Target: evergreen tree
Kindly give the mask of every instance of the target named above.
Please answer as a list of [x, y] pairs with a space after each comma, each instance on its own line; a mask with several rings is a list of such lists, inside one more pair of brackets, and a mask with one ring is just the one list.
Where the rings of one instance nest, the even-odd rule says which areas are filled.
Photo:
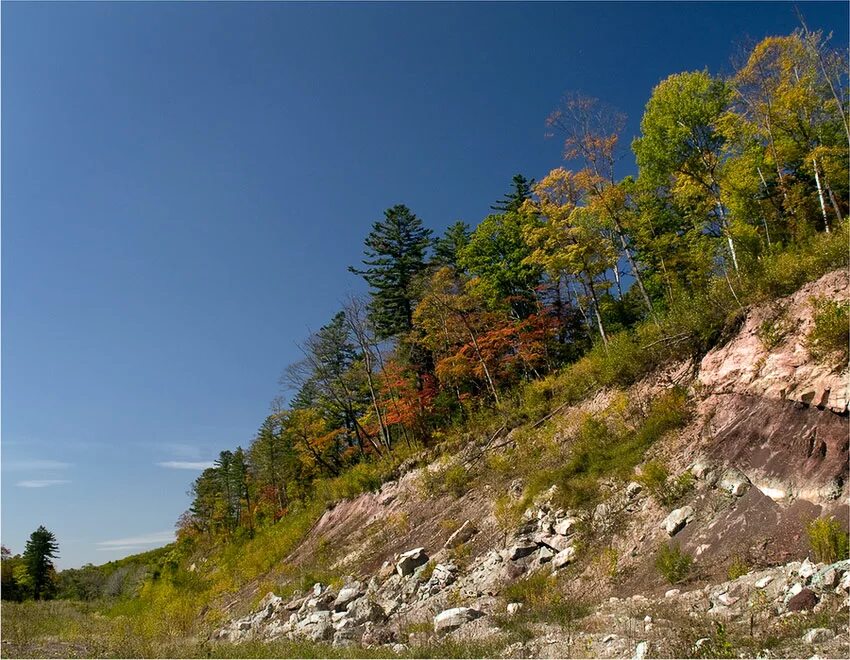
[[470, 227], [464, 222], [458, 221], [448, 227], [442, 236], [435, 239], [433, 245], [434, 254], [431, 262], [438, 267], [447, 266], [458, 269], [458, 256], [461, 250], [469, 243], [471, 232]]
[[388, 338], [411, 330], [414, 304], [413, 284], [416, 278], [426, 267], [425, 254], [430, 242], [431, 231], [423, 226], [421, 221], [406, 205], [395, 205], [384, 212], [384, 220], [375, 222], [371, 231], [365, 242], [365, 271], [349, 267], [350, 272], [362, 275], [371, 288], [370, 312], [380, 339]]
[[525, 200], [531, 197], [534, 180], [528, 180], [521, 174], [515, 174], [512, 180], [512, 188], [505, 196], [489, 208], [503, 213], [512, 212], [518, 212]]
[[31, 534], [27, 542], [23, 556], [33, 595], [36, 600], [52, 598], [55, 590], [54, 586], [55, 569], [51, 560], [58, 557], [58, 544], [54, 535], [42, 525]]

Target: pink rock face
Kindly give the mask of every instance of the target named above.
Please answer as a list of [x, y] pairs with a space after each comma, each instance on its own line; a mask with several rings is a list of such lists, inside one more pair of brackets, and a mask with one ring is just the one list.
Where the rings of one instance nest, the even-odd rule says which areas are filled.
[[[805, 346], [805, 338], [814, 326], [811, 299], [818, 297], [845, 302], [850, 296], [850, 280], [846, 271], [835, 271], [804, 287], [794, 294], [771, 305], [752, 308], [743, 327], [737, 336], [725, 345], [709, 352], [701, 362], [699, 381], [709, 392], [746, 394], [776, 399], [787, 399], [829, 409], [840, 414], [848, 410], [848, 370], [846, 365], [819, 364], [811, 358]], [[786, 332], [778, 344], [768, 351], [759, 335], [763, 323], [775, 320], [781, 316]]]

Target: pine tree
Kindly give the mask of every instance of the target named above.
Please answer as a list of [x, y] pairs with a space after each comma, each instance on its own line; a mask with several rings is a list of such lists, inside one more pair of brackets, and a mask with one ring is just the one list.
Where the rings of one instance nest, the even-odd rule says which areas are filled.
[[534, 180], [528, 180], [521, 174], [515, 174], [512, 180], [512, 188], [505, 196], [490, 207], [493, 210], [505, 213], [508, 212], [518, 212], [524, 201], [531, 197]]
[[449, 266], [455, 269], [458, 269], [458, 256], [461, 250], [469, 243], [471, 232], [470, 227], [464, 222], [458, 221], [448, 227], [442, 236], [435, 239], [433, 245], [434, 252], [432, 260], [433, 264], [440, 267], [445, 266]]
[[365, 242], [365, 271], [349, 267], [350, 272], [362, 275], [371, 288], [370, 314], [381, 339], [388, 338], [409, 331], [412, 326], [412, 314], [414, 306], [413, 284], [416, 278], [426, 267], [425, 254], [430, 242], [431, 229], [424, 228], [421, 221], [406, 205], [395, 205], [384, 212], [384, 220], [375, 222], [371, 231]]
[[24, 562], [31, 586], [34, 598], [38, 600], [52, 598], [54, 591], [54, 583], [55, 569], [51, 560], [58, 557], [58, 544], [54, 535], [42, 525], [31, 534], [27, 542], [23, 556]]

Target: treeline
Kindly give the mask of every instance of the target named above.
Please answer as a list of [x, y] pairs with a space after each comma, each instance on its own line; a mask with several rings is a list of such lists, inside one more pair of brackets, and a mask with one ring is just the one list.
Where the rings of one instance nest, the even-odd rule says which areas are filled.
[[823, 34], [802, 29], [789, 36], [770, 37], [757, 44], [733, 76], [723, 79], [702, 71], [673, 74], [653, 90], [632, 147], [638, 166], [638, 177], [615, 177], [625, 117], [600, 100], [568, 94], [546, 122], [552, 134], [563, 140], [565, 163], [535, 182], [517, 174], [508, 193], [474, 229], [459, 221], [438, 237], [404, 204], [389, 208], [367, 236], [362, 266], [349, 269], [364, 278], [371, 291], [366, 299], [350, 298], [336, 316], [300, 345], [304, 358], [287, 369], [281, 381], [294, 393], [285, 405], [278, 399], [248, 448], [225, 452], [192, 484], [192, 506], [179, 523], [180, 537], [232, 538], [273, 522], [310, 497], [316, 480], [335, 477], [355, 464], [389, 455], [397, 447], [427, 443], [480, 407], [497, 406], [510, 389], [580, 359], [593, 346], [606, 350], [616, 334], [659, 321], [676, 308], [697, 317], [704, 311], [688, 302], [709, 294], [720, 283], [738, 305], [746, 282], [757, 276], [767, 260], [811, 240], [815, 234], [845, 230], [848, 211], [848, 74], [846, 53], [830, 49]]

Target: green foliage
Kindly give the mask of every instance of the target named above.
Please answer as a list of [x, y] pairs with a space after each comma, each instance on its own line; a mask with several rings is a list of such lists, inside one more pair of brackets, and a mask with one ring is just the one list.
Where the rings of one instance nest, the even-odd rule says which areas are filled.
[[739, 556], [735, 556], [730, 564], [728, 568], [727, 574], [729, 581], [734, 580], [747, 574], [750, 570], [750, 568], [746, 561]]
[[426, 269], [425, 253], [430, 243], [431, 230], [424, 227], [421, 221], [410, 209], [403, 205], [396, 205], [384, 211], [384, 219], [373, 224], [372, 230], [365, 241], [365, 270], [350, 268], [351, 272], [362, 275], [371, 288], [372, 294], [371, 308], [372, 318], [380, 338], [387, 338], [411, 330], [415, 296], [414, 286], [418, 275]]
[[[23, 561], [21, 567], [25, 568], [26, 582], [29, 591], [36, 600], [52, 598], [55, 594], [55, 570], [52, 560], [58, 557], [58, 544], [54, 535], [43, 526], [39, 526], [29, 537], [22, 557]], [[24, 577], [22, 573], [17, 577]]]
[[589, 614], [591, 610], [587, 604], [565, 594], [559, 578], [548, 574], [544, 571], [539, 571], [518, 579], [508, 585], [503, 591], [502, 596], [508, 602], [519, 602], [525, 606], [516, 616], [525, 621], [535, 621], [555, 623], [566, 627]]
[[820, 562], [831, 563], [841, 560], [850, 558], [850, 544], [848, 540], [848, 533], [842, 528], [841, 524], [832, 517], [828, 518], [818, 518], [812, 521], [807, 527], [808, 540], [816, 561]]
[[848, 357], [848, 344], [850, 344], [850, 314], [848, 314], [848, 301], [838, 301], [820, 298], [812, 300], [814, 326], [806, 337], [806, 345], [811, 355], [820, 362], [833, 361], [839, 364], [846, 364]]
[[502, 215], [491, 215], [486, 217], [473, 232], [467, 245], [460, 250], [458, 260], [459, 267], [474, 277], [470, 285], [473, 292], [482, 297], [491, 308], [502, 308], [508, 302], [514, 311], [524, 317], [534, 310], [533, 292], [541, 278], [541, 268], [526, 262], [532, 251], [523, 235], [523, 229], [534, 220], [516, 212], [509, 212]]
[[768, 350], [772, 350], [782, 342], [789, 332], [787, 321], [781, 314], [777, 317], [765, 319], [758, 327], [757, 334], [764, 347]]
[[725, 625], [718, 621], [714, 622], [715, 629], [714, 633], [709, 637], [707, 642], [703, 643], [700, 647], [693, 647], [694, 654], [690, 657], [699, 658], [720, 658], [725, 659], [738, 657], [730, 640]]
[[655, 566], [661, 575], [671, 584], [678, 584], [684, 581], [690, 573], [693, 562], [692, 556], [685, 552], [681, 551], [678, 545], [670, 545], [664, 544], [659, 549], [656, 556]]
[[678, 502], [693, 489], [695, 480], [692, 474], [687, 470], [676, 477], [671, 479], [668, 471], [665, 466], [655, 461], [651, 461], [643, 467], [641, 475], [637, 479], [646, 489], [649, 494], [662, 506], [668, 507]]

